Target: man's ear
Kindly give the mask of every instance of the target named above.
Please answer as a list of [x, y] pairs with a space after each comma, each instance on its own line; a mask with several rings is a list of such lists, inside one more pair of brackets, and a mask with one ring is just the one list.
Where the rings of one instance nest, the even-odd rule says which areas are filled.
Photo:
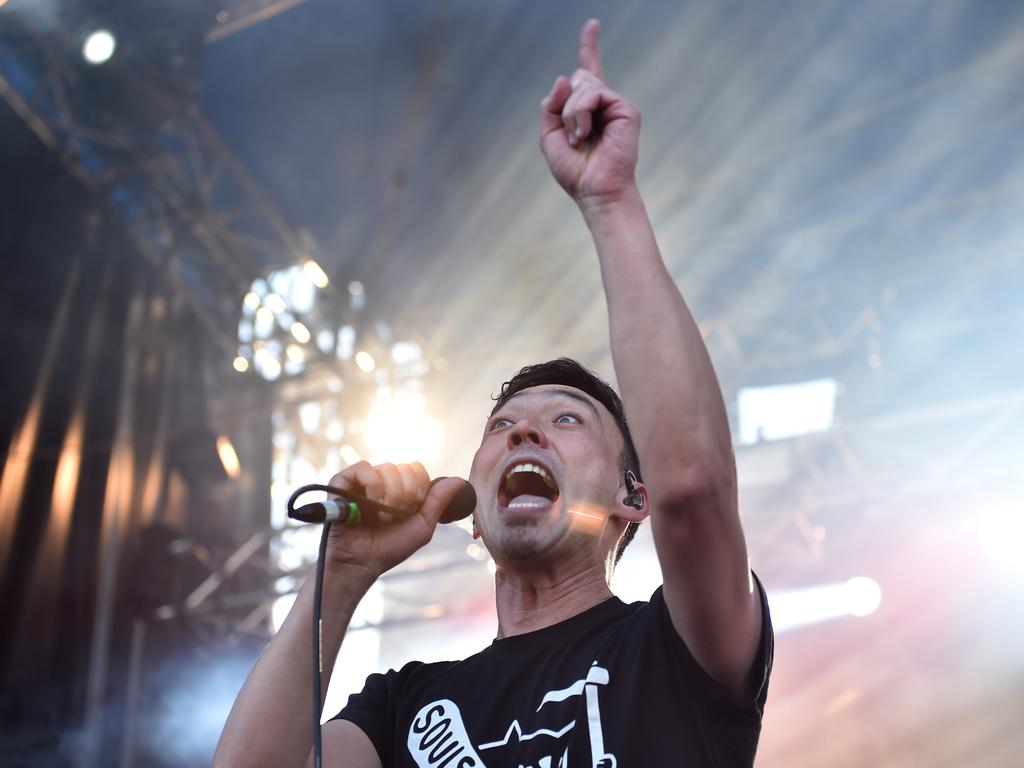
[[475, 519], [475, 515], [473, 515], [471, 519], [472, 519], [472, 536], [473, 540], [479, 539], [481, 535]]
[[[629, 522], [641, 522], [649, 516], [650, 512], [649, 496], [645, 485], [635, 480], [635, 475], [629, 479], [633, 482], [625, 482], [619, 487], [616, 497], [617, 502], [612, 512], [612, 516]], [[632, 486], [632, 490], [627, 486]]]

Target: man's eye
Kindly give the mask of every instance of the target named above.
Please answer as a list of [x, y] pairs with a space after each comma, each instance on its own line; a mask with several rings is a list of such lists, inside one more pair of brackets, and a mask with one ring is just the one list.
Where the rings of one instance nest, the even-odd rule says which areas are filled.
[[[580, 424], [581, 420], [575, 415], [566, 413], [561, 415], [556, 419], [556, 423]], [[566, 419], [570, 421], [562, 421]]]
[[496, 418], [491, 421], [488, 427], [488, 431], [493, 431], [496, 429], [503, 428], [508, 425], [511, 425], [511, 423], [508, 419], [502, 418]]

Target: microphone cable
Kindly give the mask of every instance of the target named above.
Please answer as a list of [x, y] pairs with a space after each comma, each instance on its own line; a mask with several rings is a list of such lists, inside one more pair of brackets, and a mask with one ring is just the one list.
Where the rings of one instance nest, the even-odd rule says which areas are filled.
[[[313, 749], [314, 757], [313, 768], [322, 768], [322, 731], [320, 722], [322, 711], [322, 597], [324, 574], [324, 566], [327, 544], [332, 524], [332, 520], [326, 520], [323, 524], [315, 570], [312, 634], [312, 658], [314, 733]], [[309, 492], [322, 491], [342, 497], [348, 502], [345, 512], [339, 519], [340, 523], [357, 522], [362, 518], [360, 502], [381, 510], [401, 515], [404, 511], [373, 502], [353, 492], [323, 484], [312, 484], [298, 488], [290, 497], [287, 504], [288, 516], [297, 520], [295, 503], [299, 497]]]
[[[314, 768], [322, 768], [322, 733], [320, 721], [322, 710], [322, 596], [326, 550], [332, 524], [356, 524], [362, 521], [364, 512], [389, 512], [397, 519], [409, 516], [411, 512], [373, 501], [352, 491], [321, 484], [303, 485], [291, 494], [287, 503], [288, 517], [304, 522], [323, 522], [323, 526], [315, 570], [312, 639], [313, 706], [314, 712]], [[451, 500], [438, 522], [450, 522], [470, 515], [476, 504], [476, 493], [468, 482]], [[339, 497], [347, 503], [343, 506], [331, 498], [322, 503], [307, 504], [296, 509], [295, 503], [300, 496], [312, 491], [322, 491]], [[431, 486], [446, 478], [438, 477], [431, 481]]]

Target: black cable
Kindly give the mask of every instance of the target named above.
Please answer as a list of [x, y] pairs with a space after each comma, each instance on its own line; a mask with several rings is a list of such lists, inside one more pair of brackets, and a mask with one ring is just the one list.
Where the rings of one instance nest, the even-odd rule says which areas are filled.
[[320, 722], [322, 706], [321, 690], [322, 664], [321, 639], [322, 632], [321, 607], [325, 554], [331, 525], [330, 521], [323, 524], [315, 574], [312, 635], [314, 719], [314, 768], [321, 768], [322, 760], [321, 726]]

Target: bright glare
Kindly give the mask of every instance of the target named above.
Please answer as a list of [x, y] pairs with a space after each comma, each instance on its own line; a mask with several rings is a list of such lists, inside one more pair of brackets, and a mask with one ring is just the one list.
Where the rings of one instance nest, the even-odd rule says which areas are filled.
[[1024, 520], [1019, 512], [1014, 514], [1007, 510], [998, 509], [982, 516], [978, 522], [977, 534], [979, 543], [984, 552], [996, 563], [1003, 567], [1014, 568], [1024, 570], [1024, 561], [1021, 557], [1021, 552], [1024, 547]]
[[93, 32], [85, 39], [82, 50], [82, 55], [88, 63], [96, 65], [103, 63], [110, 59], [116, 48], [116, 41], [112, 33], [107, 30], [101, 29]]
[[222, 435], [217, 437], [216, 442], [217, 451], [226, 473], [230, 478], [235, 479], [240, 476], [240, 463], [236, 452], [231, 442], [228, 437]]
[[324, 271], [316, 261], [311, 259], [304, 262], [303, 268], [310, 281], [318, 288], [325, 288], [329, 283], [328, 277]]
[[422, 358], [422, 349], [416, 342], [408, 341], [398, 341], [392, 346], [391, 353], [392, 361], [397, 365], [406, 365]]
[[239, 355], [234, 358], [233, 365], [234, 369], [239, 372], [243, 373], [247, 371], [249, 367], [249, 361], [244, 357]]
[[426, 464], [436, 461], [440, 452], [442, 436], [442, 426], [439, 421], [426, 417], [425, 397], [420, 393], [401, 390], [393, 393], [385, 389], [379, 389], [367, 419], [366, 442], [370, 450], [369, 461], [373, 464], [388, 462], [394, 463], [416, 461]]
[[374, 359], [370, 353], [364, 350], [357, 353], [355, 357], [355, 362], [360, 369], [368, 373], [373, 371], [376, 366]]
[[310, 401], [301, 404], [298, 408], [299, 421], [304, 431], [309, 434], [313, 434], [318, 430], [322, 413], [322, 407], [320, 403], [315, 401]]
[[738, 399], [740, 431], [739, 440], [741, 444], [750, 445], [763, 441], [777, 440], [829, 430], [833, 423], [838, 384], [834, 379], [821, 379], [801, 383], [775, 386], [742, 388], [739, 393]]
[[291, 326], [291, 334], [297, 341], [303, 344], [308, 343], [311, 338], [311, 334], [308, 328], [302, 323], [296, 320]]
[[881, 589], [877, 582], [867, 577], [855, 577], [845, 582], [820, 585], [815, 587], [770, 593], [769, 600], [774, 630], [780, 632], [845, 616], [865, 617], [879, 608], [882, 597]]
[[259, 296], [253, 291], [249, 291], [244, 298], [244, 304], [251, 309], [255, 310], [259, 308], [261, 302]]
[[881, 603], [881, 589], [877, 582], [867, 577], [853, 577], [846, 584], [847, 611], [852, 615], [858, 617], [863, 617], [875, 612]]

